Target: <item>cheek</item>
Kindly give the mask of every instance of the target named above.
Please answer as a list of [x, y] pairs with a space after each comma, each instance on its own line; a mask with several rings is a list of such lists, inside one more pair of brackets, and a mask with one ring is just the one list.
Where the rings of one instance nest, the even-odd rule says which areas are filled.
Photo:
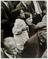
[[30, 23], [32, 23], [32, 20], [27, 21]]
[[17, 54], [17, 52], [15, 51], [10, 51], [11, 54]]

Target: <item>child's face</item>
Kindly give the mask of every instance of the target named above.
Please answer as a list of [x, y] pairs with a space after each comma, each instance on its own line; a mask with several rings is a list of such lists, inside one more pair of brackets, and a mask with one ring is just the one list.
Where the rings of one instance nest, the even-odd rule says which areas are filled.
[[[17, 53], [16, 43], [14, 39], [12, 40], [7, 40], [5, 43], [6, 49], [7, 47], [7, 52], [12, 55], [16, 55]], [[7, 45], [7, 43], [8, 43], [8, 44]]]
[[10, 49], [8, 49], [8, 52], [12, 55], [16, 55], [17, 53], [17, 49], [14, 45], [14, 47]]

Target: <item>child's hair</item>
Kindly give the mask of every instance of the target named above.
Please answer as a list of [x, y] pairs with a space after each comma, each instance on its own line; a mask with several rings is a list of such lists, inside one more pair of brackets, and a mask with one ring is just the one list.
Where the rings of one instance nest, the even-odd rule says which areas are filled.
[[12, 47], [13, 45], [14, 43], [15, 45], [15, 41], [13, 37], [8, 37], [4, 39], [4, 45], [6, 49], [8, 49]]
[[14, 26], [12, 30], [13, 35], [14, 34], [18, 34], [18, 32], [22, 32], [22, 29], [26, 27], [26, 22], [25, 24], [24, 20], [18, 18], [18, 19], [15, 20]]

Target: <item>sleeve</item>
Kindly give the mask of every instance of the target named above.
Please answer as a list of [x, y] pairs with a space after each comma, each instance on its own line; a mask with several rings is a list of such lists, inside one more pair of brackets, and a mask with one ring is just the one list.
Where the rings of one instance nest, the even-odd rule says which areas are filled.
[[46, 15], [45, 15], [42, 20], [42, 21], [37, 24], [36, 27], [37, 28], [41, 28], [45, 26], [47, 26], [47, 19]]

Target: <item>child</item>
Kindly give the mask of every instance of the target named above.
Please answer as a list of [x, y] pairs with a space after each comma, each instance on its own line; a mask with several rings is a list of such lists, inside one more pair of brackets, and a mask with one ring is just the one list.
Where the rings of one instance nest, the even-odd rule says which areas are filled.
[[17, 52], [16, 43], [13, 37], [8, 37], [4, 39], [4, 45], [5, 47], [4, 52], [5, 56], [9, 58], [14, 58], [12, 57], [16, 58]]
[[27, 31], [28, 27], [24, 21], [25, 20], [20, 19], [16, 19], [14, 25], [13, 29], [12, 30], [12, 31], [14, 35], [14, 39], [16, 40], [17, 50], [18, 48], [18, 53], [21, 53], [24, 48], [24, 46], [25, 42], [29, 39], [28, 32]]

